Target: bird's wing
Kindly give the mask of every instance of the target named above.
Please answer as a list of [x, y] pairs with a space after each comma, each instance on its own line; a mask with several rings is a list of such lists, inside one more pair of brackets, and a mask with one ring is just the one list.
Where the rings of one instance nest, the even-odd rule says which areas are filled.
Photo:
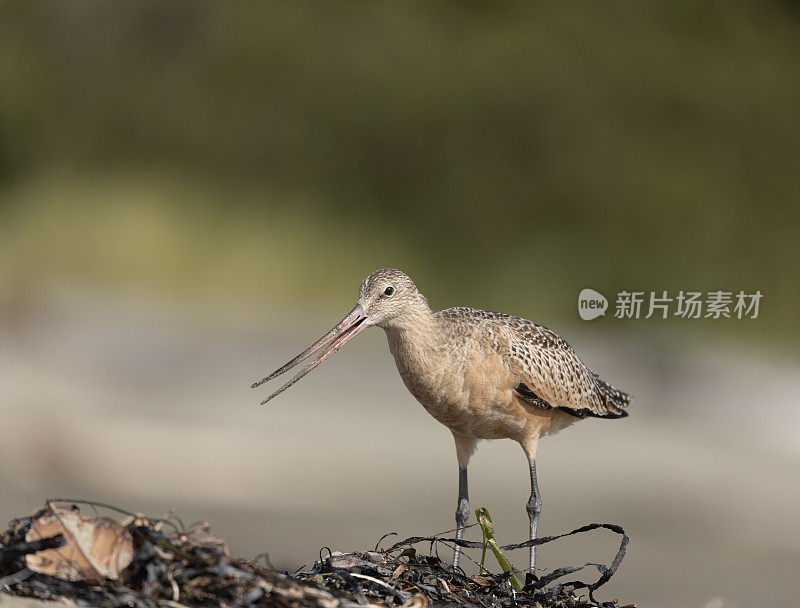
[[592, 416], [614, 418], [623, 417], [628, 414], [622, 409], [631, 401], [631, 396], [616, 389], [588, 369], [565, 340], [549, 329], [525, 319], [504, 314], [464, 308], [441, 311], [451, 317], [467, 319], [483, 329], [481, 333], [492, 342], [492, 349], [504, 356], [513, 373], [519, 378], [519, 384], [513, 388], [521, 398], [535, 406], [547, 409], [557, 408], [577, 417]]

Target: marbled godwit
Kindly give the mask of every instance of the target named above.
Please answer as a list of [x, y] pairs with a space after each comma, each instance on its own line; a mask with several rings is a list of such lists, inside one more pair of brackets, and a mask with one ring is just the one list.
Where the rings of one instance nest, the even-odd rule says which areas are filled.
[[[518, 317], [468, 308], [452, 308], [434, 313], [409, 277], [399, 270], [383, 269], [371, 273], [360, 285], [358, 303], [344, 319], [313, 345], [268, 376], [251, 386], [256, 387], [289, 370], [315, 353], [322, 351], [298, 374], [264, 400], [263, 404], [287, 389], [366, 328], [375, 325], [384, 329], [399, 372], [408, 390], [434, 418], [449, 428], [454, 437], [459, 471], [459, 488], [456, 514], [457, 538], [462, 539], [469, 514], [467, 466], [479, 440], [509, 438], [519, 442], [529, 460], [531, 495], [526, 507], [530, 523], [530, 539], [536, 538], [542, 504], [537, 482], [535, 455], [539, 438], [556, 432], [585, 417], [622, 418], [632, 396], [616, 389], [586, 367], [565, 340], [545, 327]], [[530, 547], [530, 569], [535, 572], [536, 547]], [[454, 567], [459, 565], [460, 548], [455, 546]]]

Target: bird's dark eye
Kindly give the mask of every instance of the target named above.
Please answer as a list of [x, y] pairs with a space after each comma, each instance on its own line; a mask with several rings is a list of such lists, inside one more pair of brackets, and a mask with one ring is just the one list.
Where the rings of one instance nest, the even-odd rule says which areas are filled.
[[386, 296], [390, 296], [393, 295], [394, 291], [394, 287], [390, 286], [389, 286], [385, 288], [384, 293]]

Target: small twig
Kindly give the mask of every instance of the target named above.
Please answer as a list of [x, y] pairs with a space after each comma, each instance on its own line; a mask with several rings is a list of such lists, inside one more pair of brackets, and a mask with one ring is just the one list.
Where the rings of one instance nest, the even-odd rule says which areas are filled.
[[130, 516], [136, 516], [136, 514], [107, 503], [86, 500], [82, 499], [60, 498], [48, 498], [45, 503], [65, 502], [90, 505], [96, 507], [106, 508]]
[[375, 546], [375, 547], [374, 551], [378, 551], [380, 543], [385, 539], [390, 536], [396, 536], [399, 534], [396, 532], [391, 532], [383, 535], [378, 541]]
[[173, 601], [177, 602], [180, 597], [180, 590], [178, 585], [171, 571], [167, 570], [166, 576], [171, 585], [173, 594]]
[[373, 577], [366, 575], [351, 572], [349, 574], [350, 576], [366, 580], [382, 586], [390, 590], [395, 593], [401, 593], [397, 589], [385, 582]]
[[458, 527], [434, 534], [433, 536], [437, 537], [446, 534], [457, 532], [462, 529], [465, 530], [479, 525], [478, 523], [474, 523], [462, 527]]
[[308, 565], [307, 562], [306, 562], [295, 570], [294, 575], [295, 575]]
[[[82, 504], [98, 507], [106, 508], [119, 513], [130, 516], [136, 519], [142, 517], [142, 515], [117, 507], [108, 503], [80, 499], [64, 498], [51, 498], [46, 499], [46, 503], [64, 502]], [[170, 520], [162, 518], [153, 518], [147, 517], [148, 520], [154, 522], [165, 523], [169, 525], [177, 532], [181, 532], [181, 530]]]

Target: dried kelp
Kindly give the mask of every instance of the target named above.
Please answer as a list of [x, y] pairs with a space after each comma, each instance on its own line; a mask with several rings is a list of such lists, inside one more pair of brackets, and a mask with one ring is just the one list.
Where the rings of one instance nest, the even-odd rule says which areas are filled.
[[[126, 537], [132, 539], [134, 554], [129, 565], [118, 573], [118, 580], [67, 580], [29, 570], [25, 557], [66, 543], [63, 536], [32, 540], [31, 528], [55, 507], [51, 504], [28, 517], [13, 520], [0, 537], [0, 591], [42, 599], [66, 599], [81, 605], [121, 607], [189, 606], [205, 607], [352, 608], [375, 605], [403, 608], [437, 608], [451, 605], [466, 608], [510, 608], [514, 606], [557, 608], [613, 607], [616, 602], [596, 603], [591, 597], [581, 598], [575, 593], [585, 587], [590, 593], [610, 578], [623, 554], [627, 539], [622, 531], [603, 524], [623, 535], [623, 544], [612, 567], [598, 566], [602, 580], [589, 584], [578, 581], [550, 585], [559, 577], [578, 571], [570, 566], [538, 579], [528, 574], [522, 591], [515, 590], [510, 581], [511, 572], [495, 574], [482, 570], [477, 576], [469, 576], [461, 569], [455, 570], [436, 555], [439, 546], [458, 542], [466, 547], [482, 546], [478, 543], [438, 537], [413, 537], [385, 549], [343, 554], [324, 549], [312, 568], [292, 574], [274, 569], [268, 563], [232, 557], [225, 543], [213, 535], [205, 521], [186, 526], [176, 517], [157, 519], [129, 513], [119, 522]], [[78, 507], [61, 504], [58, 509], [74, 510]], [[535, 541], [541, 545], [558, 537]]]

